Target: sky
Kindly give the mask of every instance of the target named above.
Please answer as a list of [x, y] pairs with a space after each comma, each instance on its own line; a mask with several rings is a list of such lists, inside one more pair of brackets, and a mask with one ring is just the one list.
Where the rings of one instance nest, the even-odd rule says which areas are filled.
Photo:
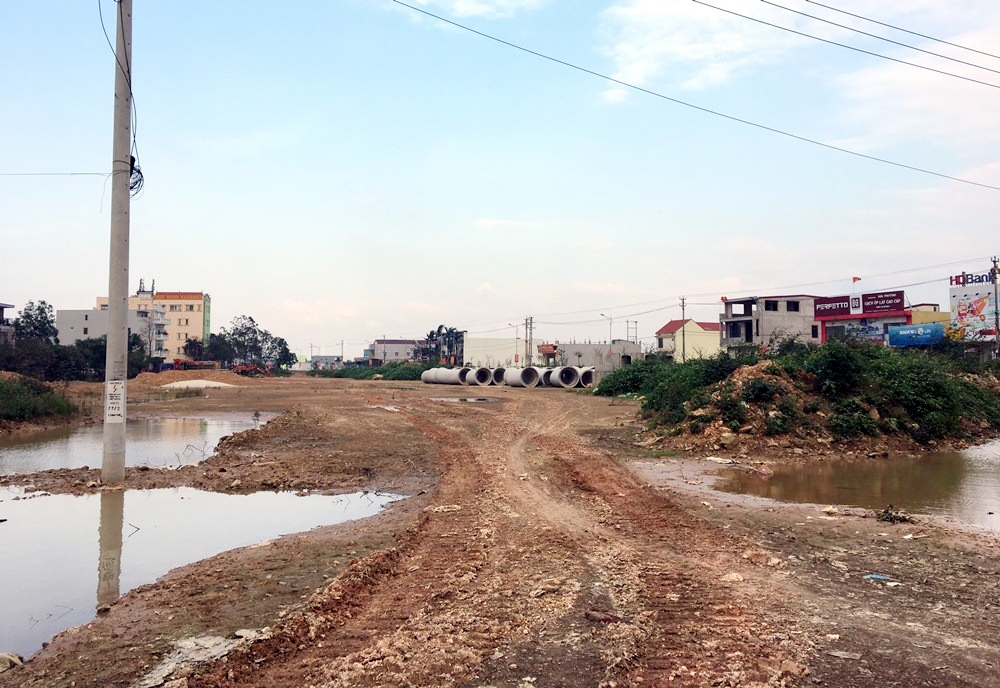
[[[1000, 7], [974, 0], [822, 0], [707, 0], [407, 0], [412, 8], [391, 0], [160, 2], [134, 0], [132, 71], [136, 149], [146, 185], [131, 202], [130, 285], [210, 293], [213, 333], [245, 314], [300, 353], [359, 355], [376, 338], [418, 338], [443, 323], [478, 337], [513, 337], [532, 316], [535, 339], [564, 341], [635, 337], [648, 346], [663, 323], [685, 316], [716, 321], [722, 297], [783, 294], [837, 295], [904, 288], [909, 301], [948, 304], [948, 275], [985, 270], [999, 250], [1000, 178]], [[90, 308], [108, 289], [115, 58], [101, 23], [114, 43], [115, 2], [7, 1], [0, 6], [0, 300], [16, 307], [43, 299], [58, 309]], [[850, 29], [857, 29], [926, 51], [886, 42]]]

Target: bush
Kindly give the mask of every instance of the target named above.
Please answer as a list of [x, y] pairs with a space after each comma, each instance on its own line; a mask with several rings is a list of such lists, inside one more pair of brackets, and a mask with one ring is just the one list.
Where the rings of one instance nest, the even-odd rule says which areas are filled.
[[0, 420], [26, 420], [54, 415], [68, 415], [74, 412], [75, 408], [65, 397], [56, 394], [42, 383], [31, 378], [22, 378], [18, 380], [8, 380], [0, 379]]
[[783, 434], [789, 432], [793, 429], [793, 421], [781, 413], [777, 413], [773, 415], [769, 414], [765, 422], [765, 434], [772, 435]]
[[747, 420], [747, 405], [742, 401], [734, 396], [726, 394], [722, 394], [714, 404], [721, 414], [723, 421], [731, 428], [735, 424], [737, 429]]
[[842, 438], [854, 437], [862, 435], [874, 436], [878, 434], [878, 427], [876, 422], [869, 414], [869, 410], [865, 409], [862, 401], [856, 397], [852, 397], [834, 406], [834, 413], [828, 421], [828, 425], [833, 434]]
[[818, 349], [808, 356], [805, 363], [805, 369], [814, 375], [816, 390], [832, 400], [846, 398], [859, 389], [864, 378], [863, 373], [864, 362], [857, 345], [850, 345], [838, 342], [831, 342]]
[[744, 386], [742, 393], [742, 397], [746, 402], [766, 403], [771, 401], [781, 388], [779, 384], [762, 378], [751, 378]]

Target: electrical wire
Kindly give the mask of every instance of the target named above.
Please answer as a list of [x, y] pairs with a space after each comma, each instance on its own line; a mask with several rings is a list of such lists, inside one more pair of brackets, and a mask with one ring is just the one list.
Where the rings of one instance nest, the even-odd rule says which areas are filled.
[[1000, 192], [1000, 186], [993, 185], [962, 178], [907, 164], [855, 151], [807, 137], [714, 110], [662, 94], [580, 66], [524, 47], [447, 19], [423, 9], [398, 0], [393, 2], [452, 26], [520, 51], [649, 95], [708, 114], [824, 148], [880, 163], [969, 185]]
[[961, 49], [968, 51], [995, 58], [1000, 59], [1000, 55], [994, 54], [937, 38], [873, 19], [812, 0], [806, 0], [806, 2], [840, 13], [895, 30]]
[[[130, 161], [116, 160], [115, 163], [122, 164], [129, 163], [129, 181], [130, 195], [134, 197], [140, 193], [144, 186], [144, 177], [139, 162], [139, 156], [137, 144], [137, 111], [132, 84], [130, 59], [128, 50], [124, 50], [125, 66], [121, 61], [114, 46], [111, 41], [104, 22], [101, 0], [97, 0], [100, 21], [103, 34], [110, 49], [115, 58], [116, 63], [127, 83], [130, 97], [129, 101], [132, 121], [131, 132]], [[124, 18], [119, 11], [119, 30], [124, 31]], [[114, 0], [116, 4], [121, 0]]]
[[960, 75], [950, 72], [891, 57], [827, 39], [752, 17], [698, 0], [691, 0], [695, 3], [725, 13], [767, 26], [825, 43], [894, 62], [944, 75], [994, 88], [1000, 89], [1000, 85]]
[[912, 45], [867, 32], [784, 6], [768, 0], [760, 0], [765, 4], [802, 16], [840, 28], [844, 29], [899, 46], [903, 47], [929, 55], [994, 73], [1000, 74], [1000, 70], [987, 67], [963, 60], [920, 48]]

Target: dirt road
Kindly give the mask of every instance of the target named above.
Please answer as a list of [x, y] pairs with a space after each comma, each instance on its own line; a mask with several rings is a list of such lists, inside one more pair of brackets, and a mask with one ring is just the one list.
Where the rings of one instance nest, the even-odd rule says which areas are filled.
[[[62, 633], [24, 667], [0, 674], [0, 686], [132, 686], [170, 657], [179, 639], [212, 635], [231, 638], [238, 629], [267, 629], [257, 640], [240, 642], [224, 656], [145, 681], [145, 685], [190, 686], [734, 686], [998, 686], [999, 634], [994, 625], [1000, 576], [994, 539], [917, 524], [892, 527], [857, 512], [829, 516], [807, 507], [775, 507], [704, 491], [703, 480], [670, 480], [670, 473], [689, 458], [637, 462], [635, 406], [562, 390], [482, 389], [323, 380], [283, 380], [261, 385], [208, 391], [208, 397], [173, 398], [152, 392], [130, 408], [149, 415], [237, 409], [285, 412], [261, 430], [234, 436], [204, 465], [174, 472], [128, 470], [129, 488], [181, 484], [228, 491], [265, 489], [392, 490], [412, 495], [376, 518], [284, 538], [266, 546], [235, 550], [172, 572], [157, 582], [132, 591], [92, 624]], [[37, 486], [58, 491], [83, 491], [96, 472], [65, 471], [28, 477]], [[890, 588], [862, 577], [877, 570], [904, 584]], [[483, 403], [448, 401], [447, 395], [490, 397]]]

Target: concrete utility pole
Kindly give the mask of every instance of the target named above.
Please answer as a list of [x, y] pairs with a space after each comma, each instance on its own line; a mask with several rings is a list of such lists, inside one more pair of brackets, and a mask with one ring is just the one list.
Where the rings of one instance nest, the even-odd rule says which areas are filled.
[[686, 298], [682, 296], [680, 300], [680, 304], [682, 309], [682, 324], [681, 328], [682, 342], [682, 363], [686, 361]]
[[614, 370], [613, 353], [612, 343], [613, 341], [612, 337], [613, 327], [613, 318], [602, 313], [601, 317], [607, 318], [609, 321], [609, 348], [608, 353], [610, 365], [612, 370]]
[[118, 4], [112, 181], [109, 280], [109, 320], [107, 341], [104, 419], [104, 445], [102, 467], [102, 480], [106, 483], [117, 483], [124, 479], [126, 445], [126, 423], [128, 330], [127, 325], [128, 297], [130, 186], [132, 170], [131, 154], [131, 72], [132, 50], [131, 37], [132, 15], [132, 0], [118, 0]]
[[514, 354], [513, 362], [515, 365], [518, 361], [519, 335], [519, 326], [508, 322], [508, 326], [509, 326], [515, 329], [515, 333]]
[[998, 256], [992, 257], [993, 269], [994, 301], [993, 300], [994, 314], [994, 335], [995, 339], [994, 350], [994, 358], [1000, 357], [1000, 292], [1000, 286], [997, 285], [1000, 280], [1000, 267], [998, 267]]

